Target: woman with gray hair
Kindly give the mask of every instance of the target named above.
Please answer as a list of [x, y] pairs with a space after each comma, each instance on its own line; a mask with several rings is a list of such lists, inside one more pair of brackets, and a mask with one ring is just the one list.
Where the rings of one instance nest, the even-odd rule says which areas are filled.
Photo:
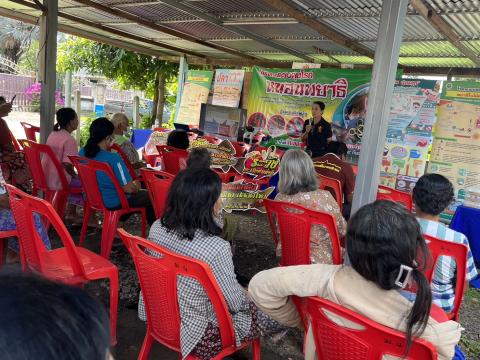
[[127, 157], [129, 161], [133, 166], [136, 169], [144, 167], [146, 165], [140, 161], [138, 153], [131, 141], [123, 134], [128, 130], [129, 126], [129, 121], [127, 117], [124, 113], [116, 113], [112, 116], [111, 121], [114, 126], [114, 142], [120, 147]]
[[[284, 154], [280, 164], [278, 189], [278, 193], [275, 200], [292, 203], [303, 206], [310, 209], [325, 212], [332, 214], [335, 218], [340, 238], [345, 237], [346, 231], [346, 222], [341, 213], [339, 206], [332, 196], [329, 191], [319, 189], [318, 180], [312, 160], [304, 151], [297, 149], [291, 149]], [[325, 228], [319, 225], [314, 225], [311, 232], [310, 242], [311, 244], [311, 259], [312, 263], [332, 263], [332, 255], [331, 242], [328, 233]], [[281, 254], [280, 241], [277, 250], [277, 255]]]

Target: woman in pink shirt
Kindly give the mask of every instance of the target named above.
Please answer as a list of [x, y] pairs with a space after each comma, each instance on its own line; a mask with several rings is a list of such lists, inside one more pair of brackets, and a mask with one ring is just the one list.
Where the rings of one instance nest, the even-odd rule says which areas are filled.
[[[76, 112], [71, 108], [61, 108], [56, 112], [57, 123], [54, 127], [54, 131], [49, 136], [46, 143], [53, 151], [57, 158], [63, 166], [66, 177], [71, 187], [81, 187], [81, 183], [68, 156], [74, 156], [78, 155], [78, 145], [71, 133], [78, 128], [79, 122]], [[53, 164], [49, 161], [45, 161], [43, 165], [47, 176], [47, 180], [48, 184], [51, 189], [60, 189], [61, 185], [60, 181], [56, 175], [56, 172], [53, 168]], [[70, 196], [69, 201], [69, 205], [67, 208], [67, 217], [71, 217], [75, 215], [75, 208], [70, 204], [77, 205], [82, 205], [83, 201], [80, 196]]]

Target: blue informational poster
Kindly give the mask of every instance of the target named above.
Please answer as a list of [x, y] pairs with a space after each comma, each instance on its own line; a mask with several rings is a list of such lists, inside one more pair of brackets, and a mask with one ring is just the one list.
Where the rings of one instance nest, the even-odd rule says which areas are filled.
[[103, 105], [96, 104], [95, 107], [95, 114], [97, 118], [100, 117], [104, 117], [105, 115], [105, 105], [101, 104]]

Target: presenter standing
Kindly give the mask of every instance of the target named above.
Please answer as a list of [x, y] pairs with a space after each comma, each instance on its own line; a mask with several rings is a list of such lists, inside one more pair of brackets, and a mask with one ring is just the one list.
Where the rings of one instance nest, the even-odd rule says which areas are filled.
[[305, 122], [302, 132], [302, 141], [306, 142], [307, 146], [305, 150], [309, 151], [312, 158], [319, 157], [325, 155], [326, 153], [327, 144], [332, 140], [332, 131], [331, 124], [322, 117], [326, 105], [322, 101], [317, 101], [312, 104], [312, 117]]

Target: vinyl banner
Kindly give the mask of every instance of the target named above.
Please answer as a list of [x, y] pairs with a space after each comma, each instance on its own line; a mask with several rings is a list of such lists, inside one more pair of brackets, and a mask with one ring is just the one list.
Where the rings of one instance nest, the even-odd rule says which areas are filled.
[[253, 68], [253, 76], [247, 104], [248, 114], [248, 125], [267, 134], [270, 138], [266, 146], [274, 145], [282, 147], [293, 148], [302, 146], [300, 138], [305, 120], [311, 118], [311, 106], [314, 101], [323, 101], [326, 105], [323, 116], [327, 121], [332, 122], [332, 129], [337, 139], [346, 142], [350, 149], [355, 149], [360, 142], [363, 134], [363, 125], [367, 108], [367, 96], [371, 74], [371, 70], [337, 69], [271, 69], [257, 67]]
[[466, 189], [480, 187], [480, 82], [462, 82], [445, 82], [438, 108], [438, 120], [436, 125], [428, 172], [438, 173], [443, 175], [451, 181], [455, 188], [455, 195], [459, 204], [464, 198]]
[[436, 107], [439, 100], [439, 92], [440, 82], [433, 80], [423, 80], [404, 79], [396, 81], [392, 98], [390, 115], [382, 161], [381, 180], [382, 184], [402, 191], [409, 192], [413, 189], [418, 178], [424, 174], [428, 156], [428, 150], [432, 140], [432, 129], [436, 121]]
[[240, 100], [245, 70], [217, 69], [215, 73], [215, 79], [213, 91], [212, 105], [216, 105], [229, 107], [238, 108]]
[[191, 125], [195, 126], [199, 125], [201, 106], [202, 103], [207, 103], [209, 93], [213, 76], [213, 71], [206, 71], [188, 70], [187, 77], [181, 98], [181, 102], [178, 114], [175, 121], [180, 124]]

